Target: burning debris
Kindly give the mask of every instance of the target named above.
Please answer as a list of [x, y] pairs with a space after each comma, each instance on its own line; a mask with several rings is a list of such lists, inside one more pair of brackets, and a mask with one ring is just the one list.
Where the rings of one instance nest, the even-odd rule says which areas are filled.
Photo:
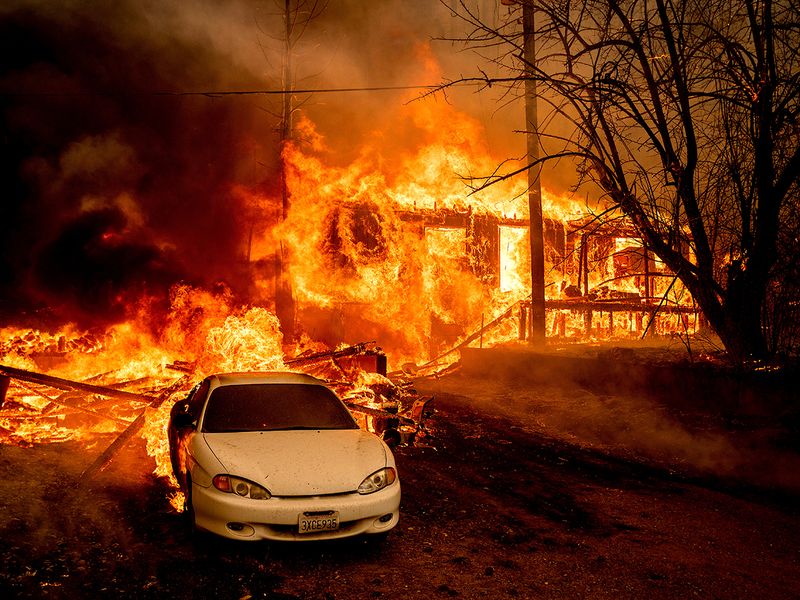
[[[167, 370], [183, 374], [176, 377], [146, 377], [131, 381], [117, 380], [114, 373], [105, 373], [81, 382], [0, 364], [0, 436], [10, 442], [24, 445], [60, 441], [99, 433], [116, 433], [114, 440], [84, 472], [80, 481], [88, 479], [106, 467], [120, 449], [142, 430], [157, 463], [156, 474], [169, 475], [160, 451], [165, 433], [147, 422], [158, 421], [164, 427], [162, 404], [168, 407], [184, 397], [201, 374], [196, 372], [194, 363], [178, 362], [166, 366]], [[283, 360], [287, 367], [327, 380], [354, 413], [362, 427], [381, 435], [391, 444], [412, 443], [426, 436], [424, 421], [431, 398], [420, 398], [408, 382], [395, 383], [386, 377], [386, 356], [372, 342], [321, 352], [309, 352]]]

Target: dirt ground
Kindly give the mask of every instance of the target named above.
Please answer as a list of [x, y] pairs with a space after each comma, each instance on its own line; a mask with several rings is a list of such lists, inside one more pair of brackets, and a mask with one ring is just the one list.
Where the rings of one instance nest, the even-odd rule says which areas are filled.
[[150, 474], [153, 466], [140, 440], [130, 444], [108, 469], [79, 491], [73, 486], [79, 474], [111, 440], [103, 436], [91, 444], [72, 442], [23, 448], [0, 445], [0, 596], [4, 598], [192, 597], [297, 599], [406, 598], [797, 598], [800, 592], [800, 488], [797, 484], [800, 463], [794, 450], [782, 448], [774, 431], [766, 427], [744, 430], [696, 415], [672, 414], [669, 409], [641, 399], [596, 394], [585, 389], [514, 385], [457, 375], [418, 384], [421, 392], [436, 395], [430, 447], [402, 447], [395, 450], [403, 488], [401, 523], [384, 542], [361, 540], [306, 544], [244, 543], [190, 536], [167, 502], [168, 487]]

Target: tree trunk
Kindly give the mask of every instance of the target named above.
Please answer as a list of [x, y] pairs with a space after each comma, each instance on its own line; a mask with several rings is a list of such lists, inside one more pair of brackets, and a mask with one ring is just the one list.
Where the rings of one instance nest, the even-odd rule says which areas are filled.
[[764, 359], [767, 355], [767, 346], [762, 325], [762, 311], [766, 295], [767, 278], [761, 273], [750, 274], [747, 270], [743, 272], [738, 270], [729, 280], [727, 289], [723, 322], [717, 331], [732, 359], [738, 363], [751, 359]]

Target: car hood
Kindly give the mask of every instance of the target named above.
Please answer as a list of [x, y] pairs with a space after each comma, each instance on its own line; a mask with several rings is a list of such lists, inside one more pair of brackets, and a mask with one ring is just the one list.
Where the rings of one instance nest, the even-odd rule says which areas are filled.
[[265, 486], [273, 496], [300, 496], [342, 493], [355, 491], [363, 480], [373, 472], [387, 465], [387, 457], [384, 443], [374, 435], [359, 429], [346, 430], [316, 430], [216, 433], [203, 434], [206, 443], [230, 475], [238, 476]]

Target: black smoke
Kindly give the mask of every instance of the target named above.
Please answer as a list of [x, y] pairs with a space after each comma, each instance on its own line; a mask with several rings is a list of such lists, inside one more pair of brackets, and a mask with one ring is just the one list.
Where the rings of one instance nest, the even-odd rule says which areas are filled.
[[[44, 247], [36, 258], [33, 271], [41, 292], [50, 300], [54, 316], [90, 321], [93, 315], [102, 315], [104, 319], [123, 320], [128, 310], [142, 298], [163, 297], [163, 290], [181, 277], [181, 273], [173, 270], [178, 261], [168, 252], [161, 251], [149, 244], [126, 239], [125, 232], [129, 220], [117, 209], [101, 209], [84, 213], [64, 225], [57, 237]], [[61, 297], [69, 298], [72, 304], [66, 307], [52, 300]], [[59, 314], [66, 308], [66, 314]]]
[[[242, 242], [250, 214], [231, 188], [240, 183], [254, 188], [271, 186], [277, 149], [273, 136], [274, 119], [246, 100], [158, 95], [170, 91], [198, 91], [262, 87], [251, 72], [220, 51], [214, 39], [200, 31], [182, 30], [186, 15], [169, 8], [144, 7], [140, 2], [84, 2], [47, 7], [39, 3], [0, 9], [0, 92], [2, 195], [2, 231], [0, 235], [0, 312], [6, 324], [37, 309], [89, 325], [106, 323], [124, 317], [123, 302], [137, 290], [163, 296], [172, 283], [185, 280], [201, 285], [224, 279], [236, 286], [234, 268], [245, 252]], [[243, 163], [249, 160], [251, 167], [243, 176]]]

